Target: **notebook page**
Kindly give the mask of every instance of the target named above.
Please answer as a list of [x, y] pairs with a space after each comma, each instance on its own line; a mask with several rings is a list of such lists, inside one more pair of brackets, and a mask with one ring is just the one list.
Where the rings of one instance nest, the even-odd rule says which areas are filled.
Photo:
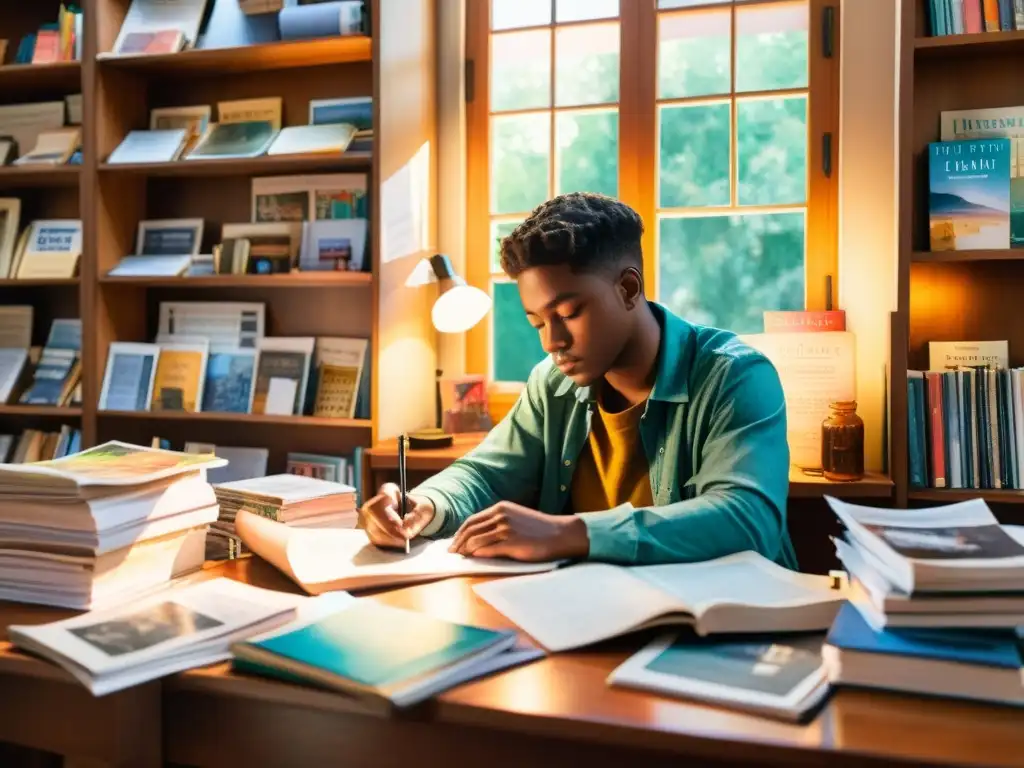
[[243, 510], [236, 517], [236, 531], [247, 547], [288, 575], [307, 591], [314, 594], [341, 589], [362, 589], [378, 586], [402, 584], [454, 576], [515, 574], [534, 573], [555, 568], [559, 563], [523, 563], [507, 560], [464, 557], [448, 552], [451, 540], [415, 540], [408, 555], [403, 551], [380, 549], [369, 542], [365, 531], [357, 529], [306, 529], [289, 527]]

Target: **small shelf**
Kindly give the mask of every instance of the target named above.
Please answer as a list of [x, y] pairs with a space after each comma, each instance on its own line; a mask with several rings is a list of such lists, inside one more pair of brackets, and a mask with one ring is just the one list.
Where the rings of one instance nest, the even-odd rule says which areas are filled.
[[915, 39], [915, 55], [919, 58], [925, 57], [944, 58], [957, 55], [965, 55], [981, 52], [985, 53], [1011, 51], [1024, 51], [1024, 31], [1011, 31], [1007, 32], [990, 32], [971, 34], [961, 34], [930, 37], [919, 37]]
[[165, 163], [100, 164], [99, 170], [103, 173], [147, 176], [152, 177], [193, 177], [248, 176], [271, 174], [322, 172], [338, 170], [369, 170], [372, 158], [371, 153], [346, 153], [342, 154], [325, 154], [270, 156], [240, 159], [217, 159], [187, 160]]
[[82, 416], [82, 408], [78, 406], [62, 406], [22, 405], [13, 404], [11, 405], [0, 405], [0, 417], [13, 416], [64, 418], [77, 418]]
[[0, 66], [0, 90], [21, 89], [45, 90], [63, 88], [81, 90], [81, 63], [77, 61], [63, 61], [47, 64], [13, 64]]
[[878, 473], [867, 473], [862, 480], [851, 482], [832, 482], [821, 477], [809, 476], [794, 468], [790, 472], [790, 498], [820, 498], [827, 495], [839, 498], [891, 498], [893, 491], [893, 482], [889, 477]]
[[73, 187], [78, 185], [81, 166], [75, 165], [65, 165], [63, 166], [45, 166], [41, 167], [25, 166], [0, 166], [0, 188], [25, 187]]
[[1024, 504], [1024, 490], [968, 489], [942, 489], [930, 488], [928, 489], [911, 489], [908, 493], [909, 500], [947, 502], [951, 503], [980, 498], [987, 502], [1011, 504]]
[[99, 418], [108, 418], [162, 421], [188, 421], [267, 425], [309, 428], [360, 429], [371, 430], [371, 421], [367, 419], [345, 419], [303, 416], [202, 412], [196, 413], [176, 411], [120, 411], [98, 410]]
[[373, 281], [372, 274], [365, 272], [325, 272], [308, 271], [284, 274], [262, 275], [249, 274], [243, 275], [222, 275], [195, 277], [134, 277], [104, 276], [99, 279], [102, 284], [150, 287], [199, 288], [339, 288], [369, 286]]
[[939, 251], [916, 251], [912, 253], [911, 258], [913, 263], [956, 263], [990, 261], [1024, 261], [1024, 249], [994, 249], [992, 250]]
[[80, 279], [76, 277], [74, 278], [29, 278], [25, 279], [11, 278], [6, 278], [0, 279], [0, 288], [17, 287], [77, 287], [80, 283]]
[[172, 54], [130, 55], [118, 56], [102, 54], [96, 58], [101, 67], [136, 70], [159, 75], [185, 73], [226, 74], [267, 70], [296, 68], [371, 61], [372, 39], [366, 36], [340, 36], [313, 40], [281, 41], [228, 48], [192, 49]]

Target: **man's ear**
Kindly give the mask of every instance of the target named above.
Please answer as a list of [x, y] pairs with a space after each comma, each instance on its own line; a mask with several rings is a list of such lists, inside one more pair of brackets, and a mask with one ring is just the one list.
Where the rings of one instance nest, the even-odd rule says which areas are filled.
[[632, 310], [644, 296], [643, 275], [636, 267], [628, 267], [621, 274], [619, 278], [619, 288], [626, 308]]

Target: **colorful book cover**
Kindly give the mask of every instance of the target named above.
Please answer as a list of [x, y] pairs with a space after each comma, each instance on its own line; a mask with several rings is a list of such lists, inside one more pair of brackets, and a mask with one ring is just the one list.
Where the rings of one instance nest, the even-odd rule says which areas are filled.
[[1010, 207], [1011, 144], [1008, 139], [981, 139], [931, 143], [929, 150], [929, 222], [931, 251], [1010, 248]]
[[[1007, 138], [1011, 140], [1010, 160], [1011, 230], [1011, 248], [1024, 248], [1024, 106], [942, 112], [940, 120], [940, 141], [994, 138]], [[1024, 0], [1020, 0], [1022, 9], [1024, 9]]]
[[443, 416], [442, 425], [445, 431], [453, 434], [458, 433], [487, 432], [492, 428], [493, 424], [490, 414], [486, 379], [481, 376], [466, 376], [456, 379], [442, 379], [440, 383]]
[[252, 351], [239, 349], [235, 351], [211, 351], [207, 366], [206, 379], [202, 402], [202, 410], [210, 412], [248, 413], [251, 396], [256, 358]]

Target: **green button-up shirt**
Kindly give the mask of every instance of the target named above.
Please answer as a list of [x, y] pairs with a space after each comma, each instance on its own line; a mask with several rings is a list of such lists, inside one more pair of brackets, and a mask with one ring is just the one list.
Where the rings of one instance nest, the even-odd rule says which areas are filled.
[[[662, 329], [656, 379], [641, 420], [641, 438], [649, 464], [653, 506], [645, 508], [622, 507], [579, 515], [589, 531], [589, 559], [634, 564], [702, 561], [750, 549], [785, 566], [797, 567], [786, 526], [789, 459], [784, 398], [778, 374], [769, 360], [726, 331], [690, 324], [655, 303], [650, 305]], [[591, 387], [579, 388], [548, 359], [536, 365], [515, 405], [478, 447], [411, 492], [432, 501], [437, 513], [423, 535], [433, 537], [451, 537], [468, 517], [501, 501], [513, 501], [553, 515], [565, 513], [577, 460], [588, 439], [596, 395]]]

